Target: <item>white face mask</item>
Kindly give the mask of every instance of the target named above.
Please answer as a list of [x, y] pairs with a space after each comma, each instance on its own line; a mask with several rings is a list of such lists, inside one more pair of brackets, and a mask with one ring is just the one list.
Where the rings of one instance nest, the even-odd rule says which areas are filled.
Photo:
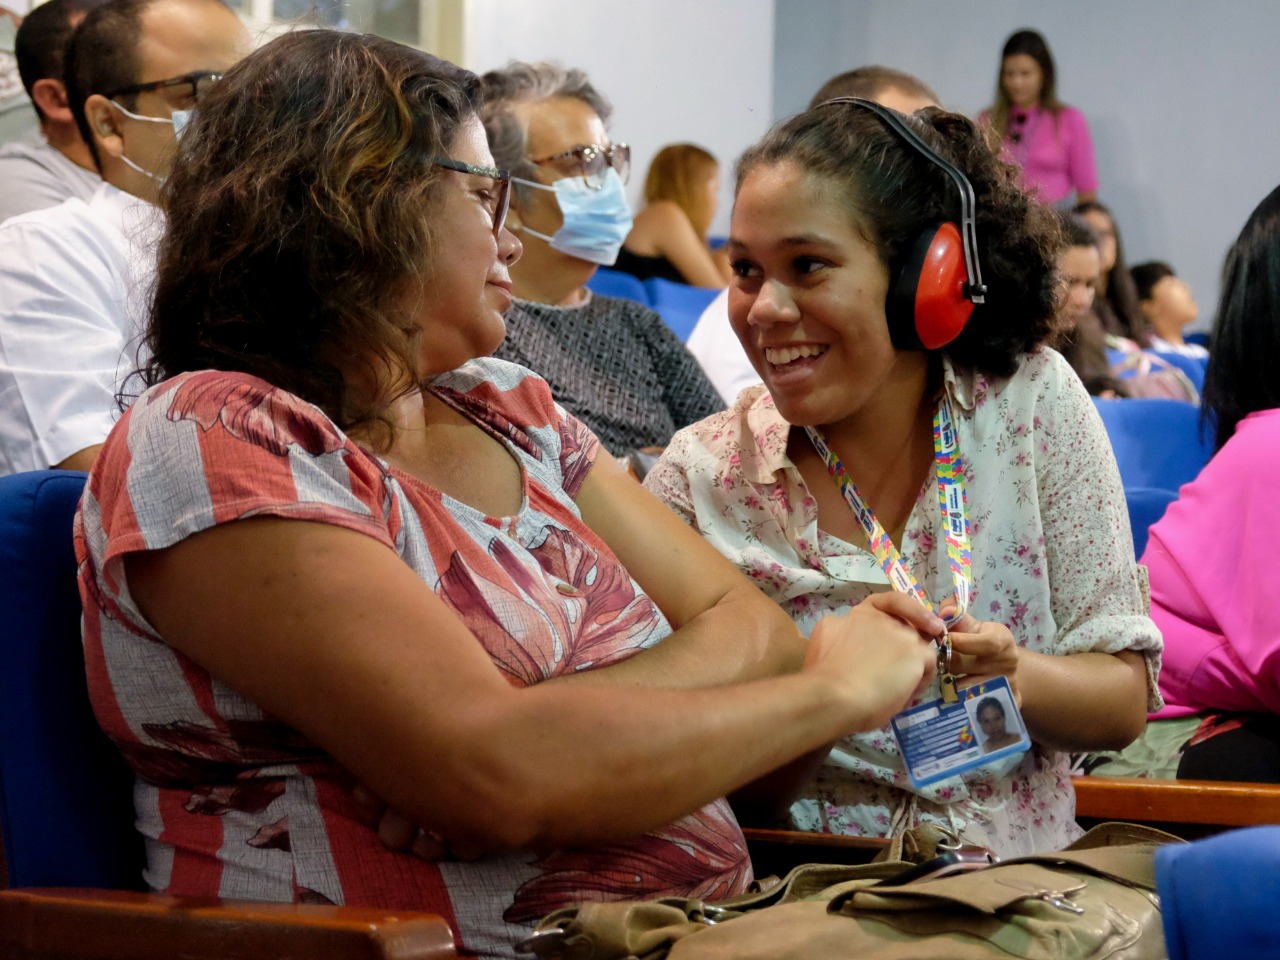
[[523, 226], [518, 228], [531, 235], [546, 240], [551, 247], [573, 257], [606, 266], [613, 264], [622, 245], [632, 226], [632, 217], [621, 178], [615, 169], [607, 168], [602, 185], [598, 189], [589, 186], [581, 176], [567, 176], [548, 185], [513, 177], [513, 182], [556, 193], [564, 223], [552, 237]]
[[[191, 118], [193, 111], [189, 109], [172, 111], [170, 118], [151, 117], [134, 113], [125, 108], [114, 100], [107, 101], [129, 118], [138, 121], [169, 124], [173, 126], [176, 137], [181, 138]], [[126, 156], [122, 154], [120, 159], [132, 169], [162, 184], [166, 178], [145, 169]]]

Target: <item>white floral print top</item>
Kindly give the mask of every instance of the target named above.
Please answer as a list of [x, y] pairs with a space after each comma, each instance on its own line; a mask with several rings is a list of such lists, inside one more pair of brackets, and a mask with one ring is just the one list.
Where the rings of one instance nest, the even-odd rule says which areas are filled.
[[[967, 463], [967, 491], [973, 556], [973, 616], [1007, 624], [1020, 645], [1047, 654], [1143, 650], [1148, 664], [1148, 708], [1159, 709], [1160, 634], [1151, 619], [1145, 570], [1135, 562], [1123, 491], [1108, 437], [1088, 394], [1058, 352], [1045, 348], [1023, 357], [1011, 379], [995, 380], [954, 368], [944, 358], [944, 383], [955, 410], [961, 452]], [[875, 557], [819, 530], [815, 502], [786, 451], [790, 425], [780, 417], [763, 385], [744, 390], [732, 408], [678, 432], [645, 483], [786, 609], [806, 635], [823, 615], [853, 606], [871, 593], [891, 588]], [[1007, 857], [1060, 848], [1079, 835], [1067, 755], [1035, 745], [1014, 768], [985, 767], [917, 791], [911, 787], [889, 727], [841, 740], [792, 808], [792, 821], [801, 830], [882, 837], [920, 822], [936, 822]], [[901, 553], [927, 594], [936, 602], [953, 594], [935, 479], [931, 471], [907, 521]], [[925, 698], [938, 697], [937, 682]]]

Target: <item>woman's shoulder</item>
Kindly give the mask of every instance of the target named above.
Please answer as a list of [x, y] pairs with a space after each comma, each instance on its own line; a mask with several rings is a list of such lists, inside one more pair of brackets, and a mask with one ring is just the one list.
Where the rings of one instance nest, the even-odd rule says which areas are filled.
[[1242, 469], [1264, 469], [1268, 478], [1267, 483], [1273, 482], [1273, 471], [1280, 463], [1280, 407], [1253, 412], [1239, 422], [1234, 433], [1215, 456], [1220, 470], [1224, 464], [1236, 465]]
[[184, 426], [199, 428], [202, 437], [222, 434], [283, 454], [294, 445], [315, 456], [347, 446], [349, 442], [344, 432], [318, 407], [290, 392], [254, 375], [234, 371], [200, 370], [183, 373], [150, 387], [132, 405], [126, 416], [132, 443], [135, 435], [159, 431], [181, 430]]
[[558, 408], [548, 383], [534, 371], [517, 363], [492, 357], [482, 357], [471, 360], [459, 367], [435, 378], [431, 384], [432, 389], [449, 394], [470, 408], [495, 412], [517, 426], [542, 426], [553, 422]]
[[699, 458], [708, 456], [718, 461], [727, 469], [732, 465], [748, 465], [762, 459], [770, 462], [785, 451], [786, 439], [789, 434], [789, 426], [778, 412], [764, 384], [757, 384], [742, 390], [731, 406], [677, 431], [668, 448], [688, 453], [695, 449], [699, 451]]
[[639, 226], [643, 224], [646, 228], [669, 228], [682, 225], [688, 222], [688, 218], [685, 212], [676, 202], [669, 200], [658, 200], [648, 204], [635, 216], [634, 225]]
[[1015, 405], [1034, 405], [1069, 396], [1077, 401], [1088, 396], [1075, 373], [1062, 355], [1051, 347], [1042, 345], [1017, 357], [1014, 371], [1009, 377], [994, 377], [976, 370], [947, 362], [944, 368], [944, 376], [962, 408], [981, 408], [997, 400], [1004, 400]]

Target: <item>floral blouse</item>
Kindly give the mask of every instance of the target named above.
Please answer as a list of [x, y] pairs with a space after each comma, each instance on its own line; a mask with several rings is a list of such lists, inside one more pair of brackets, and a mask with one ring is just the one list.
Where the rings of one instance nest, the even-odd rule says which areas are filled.
[[[1123, 491], [1109, 441], [1089, 396], [1060, 355], [1047, 348], [1023, 357], [1012, 378], [994, 380], [944, 364], [944, 383], [955, 413], [960, 450], [967, 464], [966, 490], [971, 532], [974, 617], [1006, 623], [1021, 646], [1046, 654], [1140, 650], [1147, 656], [1149, 708], [1159, 708], [1160, 634], [1150, 618], [1146, 571], [1135, 562]], [[815, 501], [786, 452], [790, 429], [763, 386], [745, 389], [732, 408], [677, 433], [645, 483], [786, 609], [806, 635], [820, 619], [891, 587], [875, 556], [819, 530]], [[998, 762], [918, 790], [912, 788], [889, 727], [842, 739], [790, 810], [800, 830], [882, 837], [919, 822], [939, 823], [1006, 856], [1059, 848], [1078, 836], [1067, 755], [1036, 745], [1011, 768]], [[954, 594], [933, 471], [912, 507], [901, 546], [904, 560], [935, 604]], [[939, 697], [937, 682], [921, 700]]]

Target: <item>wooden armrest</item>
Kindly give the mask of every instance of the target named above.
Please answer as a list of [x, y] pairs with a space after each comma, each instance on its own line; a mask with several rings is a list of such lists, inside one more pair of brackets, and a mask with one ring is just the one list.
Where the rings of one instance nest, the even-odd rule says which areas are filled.
[[1280, 784], [1270, 784], [1093, 776], [1077, 776], [1073, 778], [1077, 801], [1076, 817], [1154, 822], [1203, 824], [1230, 827], [1280, 823]]
[[0, 891], [0, 958], [83, 960], [262, 960], [284, 957], [323, 957], [327, 960], [456, 960], [452, 932], [444, 919], [434, 914], [306, 904], [283, 904], [215, 899], [179, 898], [128, 891], [30, 888]]

